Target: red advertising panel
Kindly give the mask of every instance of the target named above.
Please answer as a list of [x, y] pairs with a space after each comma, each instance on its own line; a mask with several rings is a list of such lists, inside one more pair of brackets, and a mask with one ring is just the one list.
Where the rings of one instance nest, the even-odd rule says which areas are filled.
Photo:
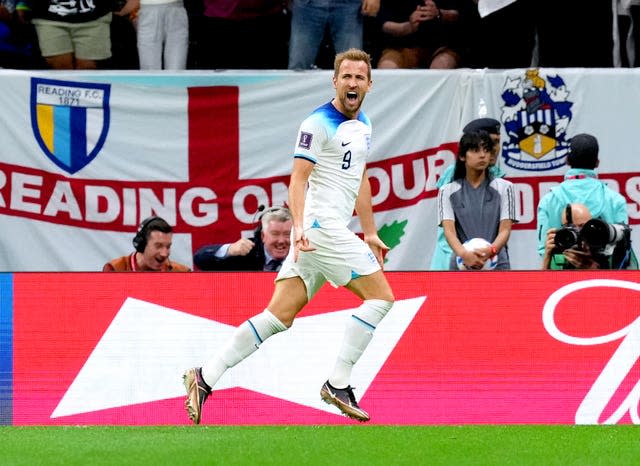
[[[362, 407], [370, 413], [374, 424], [552, 424], [639, 423], [640, 375], [640, 274], [635, 272], [392, 272], [388, 274], [397, 302], [378, 328], [370, 345], [354, 370], [352, 384]], [[53, 424], [188, 424], [183, 407], [184, 393], [180, 374], [188, 367], [201, 364], [217, 350], [243, 320], [263, 310], [272, 292], [274, 273], [128, 274], [76, 273], [22, 273], [14, 275], [13, 306], [13, 425]], [[350, 422], [320, 400], [319, 389], [332, 369], [346, 319], [360, 302], [347, 291], [326, 285], [300, 314], [291, 329], [266, 341], [258, 351], [220, 378], [203, 411], [203, 424], [337, 424]]]

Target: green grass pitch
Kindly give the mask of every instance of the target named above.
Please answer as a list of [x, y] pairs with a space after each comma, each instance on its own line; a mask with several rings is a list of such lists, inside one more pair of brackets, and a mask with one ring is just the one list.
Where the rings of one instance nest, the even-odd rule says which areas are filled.
[[355, 425], [347, 426], [166, 426], [131, 427], [99, 426], [77, 427], [0, 427], [0, 465], [283, 465], [519, 465], [560, 465], [564, 466], [627, 465], [640, 465], [640, 427], [631, 425], [618, 426], [380, 426]]

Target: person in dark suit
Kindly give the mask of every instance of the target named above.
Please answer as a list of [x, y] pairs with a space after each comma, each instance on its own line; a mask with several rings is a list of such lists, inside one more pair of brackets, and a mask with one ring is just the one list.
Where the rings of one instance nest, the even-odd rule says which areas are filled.
[[206, 245], [197, 250], [194, 256], [194, 263], [200, 270], [207, 271], [278, 271], [290, 248], [290, 236], [292, 225], [292, 219], [290, 211], [285, 207], [274, 207], [266, 210], [261, 216], [259, 226], [255, 231], [253, 238], [241, 238], [233, 243]]

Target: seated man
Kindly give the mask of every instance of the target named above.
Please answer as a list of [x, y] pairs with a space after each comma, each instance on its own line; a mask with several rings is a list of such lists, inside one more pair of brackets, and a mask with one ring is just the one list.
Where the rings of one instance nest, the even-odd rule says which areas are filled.
[[292, 219], [290, 211], [284, 207], [274, 207], [266, 211], [260, 218], [260, 223], [252, 239], [242, 238], [233, 243], [205, 245], [194, 254], [194, 264], [200, 269], [206, 271], [278, 271], [290, 248], [290, 237], [292, 226]]
[[421, 0], [382, 0], [379, 18], [381, 25], [381, 46], [382, 50], [377, 67], [382, 69], [411, 68], [442, 69], [453, 69], [459, 66], [465, 46], [463, 25], [465, 2], [458, 0]]
[[104, 265], [103, 272], [155, 271], [162, 272], [187, 272], [191, 269], [185, 265], [170, 261], [169, 257], [172, 240], [172, 228], [163, 218], [152, 216], [143, 221], [132, 241], [135, 251], [131, 254], [114, 259]]
[[574, 203], [567, 204], [562, 214], [562, 228], [550, 228], [547, 233], [542, 268], [555, 270], [574, 269], [623, 269], [630, 268], [637, 269], [637, 261], [631, 248], [630, 229], [626, 224], [608, 224], [601, 220], [593, 219], [590, 211], [584, 204]]

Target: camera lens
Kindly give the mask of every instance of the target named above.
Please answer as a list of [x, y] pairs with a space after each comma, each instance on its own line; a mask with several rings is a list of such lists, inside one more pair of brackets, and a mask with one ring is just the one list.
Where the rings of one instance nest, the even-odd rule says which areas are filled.
[[623, 224], [609, 224], [604, 221], [597, 219], [590, 219], [583, 227], [580, 233], [580, 239], [589, 245], [591, 251], [599, 251], [603, 250], [609, 246], [614, 245], [625, 240], [629, 241], [630, 230], [628, 226]]
[[610, 225], [598, 219], [590, 219], [583, 227], [580, 234], [582, 239], [588, 244], [591, 249], [602, 249], [612, 240], [611, 236], [615, 236], [615, 232], [612, 233]]
[[561, 252], [574, 246], [578, 243], [579, 234], [578, 230], [574, 227], [568, 226], [560, 229], [556, 232], [554, 240], [555, 245]]

